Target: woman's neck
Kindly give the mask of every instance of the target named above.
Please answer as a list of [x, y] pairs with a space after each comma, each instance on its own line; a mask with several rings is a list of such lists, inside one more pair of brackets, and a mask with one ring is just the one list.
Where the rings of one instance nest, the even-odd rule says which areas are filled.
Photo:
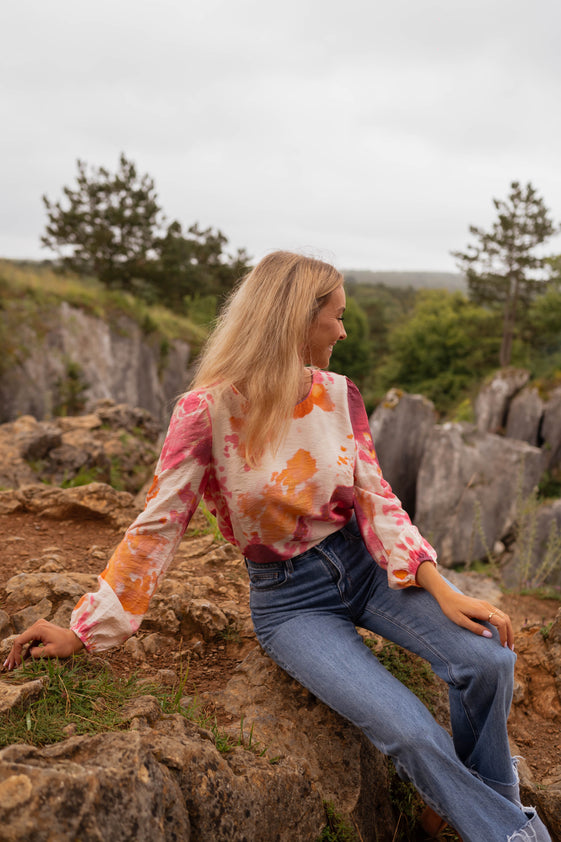
[[312, 386], [313, 382], [313, 369], [309, 368], [304, 368], [302, 375], [301, 384], [299, 393], [298, 398], [298, 402], [303, 401], [308, 395]]

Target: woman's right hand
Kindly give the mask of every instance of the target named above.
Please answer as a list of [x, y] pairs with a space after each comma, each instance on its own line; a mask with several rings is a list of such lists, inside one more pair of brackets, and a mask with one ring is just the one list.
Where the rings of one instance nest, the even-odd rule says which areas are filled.
[[32, 644], [25, 654], [33, 658], [49, 657], [68, 657], [86, 647], [72, 630], [59, 627], [41, 618], [18, 636], [14, 641], [10, 652], [3, 665], [3, 669], [11, 670], [20, 665], [24, 657], [23, 650], [26, 644]]

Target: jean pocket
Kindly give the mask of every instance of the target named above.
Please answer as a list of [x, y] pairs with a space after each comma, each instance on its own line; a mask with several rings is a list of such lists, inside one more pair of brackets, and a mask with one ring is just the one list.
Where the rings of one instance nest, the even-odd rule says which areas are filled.
[[256, 591], [265, 591], [274, 589], [283, 585], [288, 579], [287, 563], [283, 562], [260, 563], [252, 562], [246, 559], [246, 565], [248, 572], [251, 588]]

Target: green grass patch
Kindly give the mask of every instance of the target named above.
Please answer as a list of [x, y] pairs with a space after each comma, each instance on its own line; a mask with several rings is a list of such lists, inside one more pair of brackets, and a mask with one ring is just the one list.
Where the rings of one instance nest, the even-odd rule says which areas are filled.
[[359, 842], [360, 837], [358, 836], [356, 831], [345, 818], [336, 811], [332, 802], [324, 802], [324, 806], [326, 819], [326, 824], [316, 842]]
[[[12, 261], [0, 260], [0, 289], [2, 301], [2, 309], [9, 328], [20, 322], [29, 326], [36, 326], [38, 333], [44, 321], [44, 313], [64, 302], [87, 312], [111, 324], [115, 330], [120, 330], [120, 317], [127, 317], [137, 324], [146, 336], [153, 336], [159, 347], [176, 339], [181, 339], [191, 344], [195, 352], [200, 349], [206, 338], [209, 329], [160, 305], [150, 305], [130, 293], [116, 290], [109, 290], [94, 278], [84, 278], [68, 273], [55, 272], [51, 267], [39, 264], [18, 264]], [[5, 342], [10, 338], [11, 331], [6, 332]]]
[[436, 700], [440, 691], [437, 681], [429, 665], [421, 658], [409, 652], [396, 644], [386, 641], [381, 642], [372, 638], [366, 638], [365, 643], [374, 653], [379, 661], [400, 681], [412, 691], [426, 706], [430, 712], [434, 714]]
[[[75, 735], [87, 735], [111, 731], [126, 730], [129, 726], [125, 713], [125, 706], [139, 696], [153, 696], [164, 714], [179, 714], [212, 734], [217, 750], [226, 754], [239, 746], [259, 756], [264, 756], [268, 749], [256, 741], [253, 734], [253, 726], [245, 733], [243, 717], [238, 735], [233, 737], [220, 728], [215, 717], [202, 710], [196, 696], [185, 706], [185, 690], [189, 669], [185, 669], [171, 688], [139, 678], [137, 674], [125, 678], [115, 675], [108, 664], [81, 653], [67, 661], [40, 659], [26, 661], [20, 668], [1, 678], [7, 683], [18, 684], [42, 678], [44, 685], [40, 698], [29, 703], [22, 703], [0, 714], [0, 748], [17, 743], [25, 743], [40, 747], [62, 741], [69, 736], [64, 729], [71, 724]], [[274, 764], [279, 759], [273, 757], [268, 760]]]
[[56, 660], [39, 659], [26, 662], [22, 667], [2, 679], [11, 683], [20, 683], [42, 678], [45, 684], [41, 697], [27, 706], [18, 705], [0, 715], [0, 747], [16, 743], [27, 743], [38, 746], [59, 742], [68, 736], [63, 729], [70, 724], [74, 724], [76, 734], [90, 734], [102, 731], [113, 731], [122, 729], [123, 708], [133, 697], [147, 694], [147, 688], [139, 683], [135, 676], [126, 679], [115, 677], [107, 666], [83, 656], [78, 656], [63, 664]]

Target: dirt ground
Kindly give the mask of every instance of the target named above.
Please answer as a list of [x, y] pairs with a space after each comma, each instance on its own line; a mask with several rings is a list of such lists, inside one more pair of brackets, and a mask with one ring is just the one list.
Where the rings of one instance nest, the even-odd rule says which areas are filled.
[[[103, 520], [70, 520], [62, 522], [27, 514], [0, 515], [0, 587], [15, 573], [36, 571], [49, 551], [61, 559], [63, 570], [98, 574], [102, 570], [113, 549], [120, 539], [121, 533]], [[255, 638], [246, 627], [241, 634], [230, 639], [205, 642], [198, 657], [189, 660], [188, 679], [183, 692], [205, 698], [207, 693], [217, 697], [237, 665], [255, 645]], [[511, 735], [527, 762], [536, 782], [540, 782], [558, 770], [561, 754], [561, 720], [537, 716], [533, 710], [530, 717], [523, 710], [515, 709], [510, 722]], [[520, 640], [527, 638], [554, 618], [561, 605], [559, 601], [505, 593], [500, 607], [511, 616]], [[106, 659], [120, 675], [139, 671], [139, 664], [120, 646], [107, 654]], [[178, 670], [177, 647], [175, 640], [168, 651], [154, 656], [154, 663], [141, 666], [148, 677], [152, 671], [168, 668]], [[527, 685], [534, 676], [528, 672], [541, 669], [524, 662], [521, 677]], [[192, 561], [201, 567], [200, 575], [213, 574], [205, 569], [204, 555]], [[10, 606], [10, 614], [26, 606]]]

